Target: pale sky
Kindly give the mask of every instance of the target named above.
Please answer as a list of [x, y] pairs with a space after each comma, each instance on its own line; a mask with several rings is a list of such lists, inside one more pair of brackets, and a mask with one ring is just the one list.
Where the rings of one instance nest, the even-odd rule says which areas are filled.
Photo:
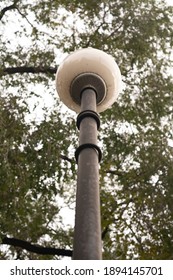
[[173, 6], [173, 0], [166, 0], [166, 1], [168, 4]]

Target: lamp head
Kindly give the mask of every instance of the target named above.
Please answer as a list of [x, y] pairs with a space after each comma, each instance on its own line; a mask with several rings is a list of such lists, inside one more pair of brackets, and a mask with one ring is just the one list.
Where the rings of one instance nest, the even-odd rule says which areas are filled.
[[56, 88], [62, 102], [68, 107], [74, 111], [78, 113], [80, 112], [80, 102], [81, 92], [86, 88], [92, 88], [96, 91], [97, 97], [97, 112], [101, 112], [105, 110], [111, 106], [115, 101], [121, 89], [121, 76], [120, 71], [113, 57], [102, 51], [97, 49], [91, 48], [84, 48], [76, 51], [66, 57], [59, 67], [56, 74]]

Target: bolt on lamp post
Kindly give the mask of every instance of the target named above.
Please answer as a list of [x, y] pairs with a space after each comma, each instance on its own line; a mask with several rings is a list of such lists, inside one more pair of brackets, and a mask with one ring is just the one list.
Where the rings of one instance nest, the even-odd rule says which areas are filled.
[[121, 87], [121, 76], [119, 68], [112, 57], [101, 50], [91, 48], [87, 48], [76, 51], [68, 56], [60, 65], [57, 71], [56, 78], [56, 88], [62, 102], [71, 109], [79, 114], [77, 118], [77, 126], [80, 131], [79, 140], [79, 146], [76, 151], [75, 155], [78, 165], [77, 191], [76, 198], [76, 207], [75, 226], [74, 241], [73, 260], [98, 260], [102, 259], [101, 233], [100, 210], [99, 181], [99, 162], [101, 159], [101, 151], [97, 144], [97, 130], [99, 129], [100, 123], [98, 112], [102, 112], [112, 105], [116, 99]]

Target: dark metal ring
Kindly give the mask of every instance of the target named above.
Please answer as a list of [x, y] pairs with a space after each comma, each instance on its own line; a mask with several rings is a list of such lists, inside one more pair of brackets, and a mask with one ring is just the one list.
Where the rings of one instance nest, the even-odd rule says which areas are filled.
[[100, 163], [102, 157], [102, 153], [101, 150], [97, 145], [90, 143], [86, 143], [81, 145], [76, 149], [75, 154], [76, 162], [78, 162], [78, 158], [81, 151], [87, 148], [92, 148], [96, 150], [97, 150], [98, 154], [98, 159]]
[[79, 130], [80, 128], [80, 124], [82, 120], [86, 117], [90, 117], [94, 118], [97, 123], [97, 129], [101, 128], [100, 127], [100, 120], [99, 115], [94, 111], [90, 110], [86, 110], [84, 111], [83, 111], [80, 113], [79, 114], [77, 117], [77, 126]]

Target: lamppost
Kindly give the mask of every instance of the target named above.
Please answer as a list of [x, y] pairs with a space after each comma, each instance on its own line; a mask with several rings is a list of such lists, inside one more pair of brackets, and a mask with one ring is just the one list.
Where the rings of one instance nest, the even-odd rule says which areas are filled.
[[100, 121], [98, 113], [104, 111], [114, 103], [120, 90], [121, 80], [120, 70], [112, 57], [101, 50], [91, 48], [87, 48], [76, 51], [65, 58], [59, 67], [56, 76], [56, 88], [62, 102], [71, 109], [79, 114], [77, 118], [77, 126], [80, 131], [79, 140], [79, 145], [76, 151], [75, 155], [78, 166], [77, 184], [76, 205], [75, 228], [74, 237], [73, 260], [98, 260], [102, 259], [101, 233], [100, 210], [99, 179], [99, 162], [101, 159], [101, 151], [97, 144], [97, 131], [100, 125]]

